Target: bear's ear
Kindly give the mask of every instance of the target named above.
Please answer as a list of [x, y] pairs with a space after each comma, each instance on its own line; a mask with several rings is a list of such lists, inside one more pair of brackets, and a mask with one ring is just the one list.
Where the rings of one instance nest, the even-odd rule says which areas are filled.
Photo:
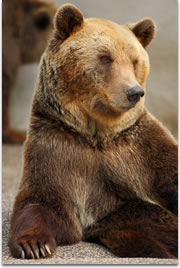
[[129, 25], [129, 27], [138, 39], [143, 46], [145, 48], [152, 40], [154, 38], [155, 32], [156, 27], [154, 21], [150, 18], [144, 18], [144, 19], [134, 24]]
[[55, 16], [54, 22], [55, 24], [55, 28], [58, 35], [63, 41], [71, 35], [71, 33], [75, 32], [79, 30], [83, 24], [84, 20], [84, 18], [80, 10], [73, 5], [69, 4], [63, 4], [58, 10]]

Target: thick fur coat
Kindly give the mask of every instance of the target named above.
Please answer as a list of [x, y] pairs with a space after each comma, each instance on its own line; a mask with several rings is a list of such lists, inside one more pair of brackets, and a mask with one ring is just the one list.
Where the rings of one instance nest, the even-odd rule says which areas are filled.
[[42, 57], [40, 71], [35, 90], [29, 129], [24, 148], [24, 167], [21, 181], [15, 202], [11, 222], [11, 232], [9, 244], [12, 255], [17, 258], [35, 258], [52, 256], [57, 246], [72, 244], [83, 240], [101, 243], [119, 257], [142, 257], [177, 258], [177, 145], [175, 140], [165, 128], [144, 107], [145, 82], [149, 71], [149, 60], [145, 48], [154, 37], [155, 25], [149, 17], [133, 24], [121, 25], [102, 19], [85, 19], [79, 10], [71, 5], [63, 5], [57, 12], [55, 19], [55, 30], [46, 50]]

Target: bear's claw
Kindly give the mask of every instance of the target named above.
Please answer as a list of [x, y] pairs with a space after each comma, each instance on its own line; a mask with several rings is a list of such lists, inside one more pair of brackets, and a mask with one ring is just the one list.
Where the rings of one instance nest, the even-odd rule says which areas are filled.
[[24, 259], [25, 259], [25, 253], [23, 249], [21, 253], [21, 258]]
[[45, 257], [46, 257], [46, 256], [43, 249], [40, 247], [40, 251], [42, 256]]
[[45, 244], [45, 247], [47, 251], [49, 254], [50, 256], [51, 254], [51, 252], [47, 244]]
[[28, 241], [23, 240], [16, 242], [11, 245], [11, 252], [14, 257], [24, 259], [35, 259], [51, 257], [56, 248], [55, 243], [54, 241], [48, 241], [51, 243], [47, 243], [47, 240], [43, 242], [42, 241], [34, 240]]

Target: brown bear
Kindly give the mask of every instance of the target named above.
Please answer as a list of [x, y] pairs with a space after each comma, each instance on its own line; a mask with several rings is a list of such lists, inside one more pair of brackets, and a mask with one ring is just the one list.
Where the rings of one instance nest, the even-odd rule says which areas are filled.
[[96, 242], [102, 244], [119, 257], [142, 257], [177, 258], [177, 145], [175, 140], [161, 124], [144, 108], [144, 99], [146, 80], [149, 69], [149, 60], [145, 48], [150, 42], [154, 36], [155, 26], [151, 18], [146, 18], [134, 24], [120, 25], [104, 19], [93, 18], [85, 19], [80, 11], [69, 3], [59, 8], [55, 17], [55, 28], [54, 33], [41, 60], [40, 71], [35, 90], [28, 133], [24, 148], [24, 166], [22, 178], [12, 213], [9, 245], [12, 256], [19, 258], [36, 258], [52, 256], [57, 246], [68, 245], [82, 241]]
[[2, 5], [3, 9], [2, 16], [3, 33], [2, 38], [2, 48], [3, 46], [2, 55], [3, 66], [2, 79], [2, 117], [3, 121], [2, 130], [2, 137], [3, 143], [21, 143], [25, 138], [25, 133], [19, 133], [13, 130], [10, 125], [9, 111], [10, 93], [15, 84], [18, 68], [22, 64], [26, 63], [39, 62], [41, 56], [44, 51], [53, 28], [53, 24], [52, 19], [57, 9], [53, 2], [42, 0], [4, 0]]

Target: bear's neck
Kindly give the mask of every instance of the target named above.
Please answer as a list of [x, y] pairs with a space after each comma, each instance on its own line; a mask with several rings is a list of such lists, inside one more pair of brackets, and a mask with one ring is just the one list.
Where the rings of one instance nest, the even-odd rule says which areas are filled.
[[35, 98], [33, 109], [33, 115], [41, 114], [49, 120], [53, 119], [56, 123], [60, 125], [60, 129], [63, 127], [70, 132], [76, 133], [84, 139], [90, 144], [94, 147], [98, 144], [104, 145], [109, 144], [114, 140], [121, 136], [121, 133], [132, 127], [145, 112], [146, 110], [143, 103], [136, 104], [136, 107], [126, 112], [122, 113], [119, 117], [114, 120], [110, 119], [105, 120], [96, 119], [88, 114], [84, 109], [80, 108], [78, 104], [63, 105], [63, 104], [56, 107], [55, 105], [48, 105], [47, 104], [42, 105], [42, 98], [40, 102]]
[[67, 105], [65, 109], [61, 108], [61, 113], [59, 116], [60, 121], [67, 127], [81, 136], [86, 139], [88, 143], [89, 143], [93, 146], [100, 144], [104, 145], [110, 143], [121, 135], [121, 133], [128, 129], [135, 124], [138, 119], [142, 116], [145, 111], [144, 104], [140, 102], [136, 107], [128, 111], [121, 114], [116, 120], [108, 119], [101, 120], [96, 119], [91, 116], [83, 109], [82, 109], [77, 105]]

